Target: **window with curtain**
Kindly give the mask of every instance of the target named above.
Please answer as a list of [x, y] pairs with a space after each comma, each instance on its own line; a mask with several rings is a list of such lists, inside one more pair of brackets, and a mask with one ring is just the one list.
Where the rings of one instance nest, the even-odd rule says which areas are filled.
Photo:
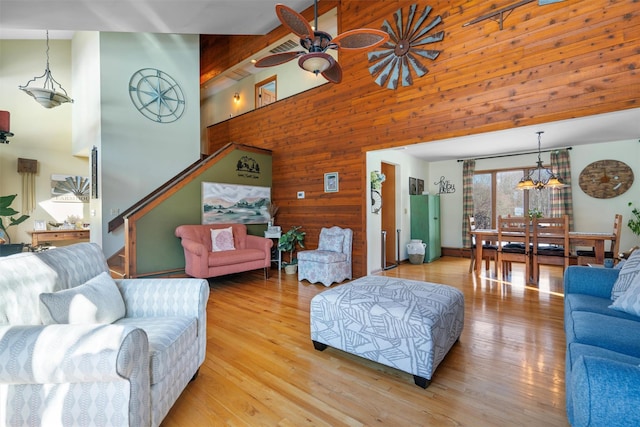
[[529, 169], [503, 169], [488, 171], [476, 171], [474, 175], [473, 190], [474, 214], [478, 228], [495, 228], [498, 215], [507, 216], [521, 216], [528, 215], [529, 210], [537, 209], [545, 216], [551, 216], [552, 190], [547, 188], [540, 190], [517, 190], [516, 186], [523, 175], [529, 174]]

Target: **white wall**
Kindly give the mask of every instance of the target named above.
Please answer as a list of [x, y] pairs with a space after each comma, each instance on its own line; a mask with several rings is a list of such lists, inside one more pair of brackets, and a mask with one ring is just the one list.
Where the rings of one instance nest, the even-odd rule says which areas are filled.
[[[81, 217], [87, 222], [89, 218], [89, 203], [61, 203], [51, 201], [51, 174], [60, 174], [89, 176], [88, 158], [72, 155], [72, 131], [71, 127], [72, 111], [78, 107], [74, 104], [65, 104], [48, 110], [17, 88], [27, 84], [28, 80], [43, 74], [46, 66], [46, 40], [0, 40], [0, 110], [8, 110], [11, 114], [11, 131], [16, 135], [10, 139], [10, 144], [0, 144], [0, 195], [19, 194], [12, 207], [22, 212], [23, 193], [22, 184], [22, 176], [17, 173], [17, 158], [34, 159], [38, 161], [38, 172], [35, 177], [37, 206], [25, 223], [9, 229], [9, 233], [14, 243], [22, 242], [31, 243], [31, 238], [27, 231], [33, 230], [34, 219], [55, 222], [62, 222], [70, 215]], [[72, 86], [71, 53], [71, 40], [50, 40], [49, 64], [53, 77], [61, 84], [71, 97], [75, 98]], [[42, 79], [37, 84], [42, 88]]]
[[[93, 76], [83, 76], [100, 85], [100, 139], [98, 155], [101, 166], [100, 183], [102, 238], [103, 250], [108, 257], [124, 247], [124, 228], [108, 233], [108, 222], [191, 164], [200, 158], [199, 36], [195, 35], [181, 35], [138, 33], [100, 33], [99, 39], [100, 65], [99, 81]], [[156, 68], [168, 74], [181, 86], [186, 102], [185, 112], [179, 120], [168, 123], [158, 123], [147, 118], [139, 112], [130, 99], [129, 84], [132, 75], [142, 68]], [[92, 121], [84, 125], [94, 126]], [[89, 134], [92, 129], [85, 129]]]

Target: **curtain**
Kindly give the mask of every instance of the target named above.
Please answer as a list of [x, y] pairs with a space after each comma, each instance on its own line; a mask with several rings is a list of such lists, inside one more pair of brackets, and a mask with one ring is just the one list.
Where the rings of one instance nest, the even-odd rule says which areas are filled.
[[569, 229], [573, 231], [573, 224], [574, 220], [573, 216], [571, 178], [571, 170], [570, 165], [569, 150], [564, 149], [562, 150], [552, 151], [550, 156], [551, 162], [551, 170], [555, 172], [558, 176], [567, 186], [563, 188], [555, 189], [551, 189], [551, 217], [560, 217], [566, 214], [569, 216]]
[[462, 227], [462, 237], [463, 247], [471, 247], [471, 236], [469, 232], [468, 220], [469, 216], [474, 216], [473, 188], [475, 165], [475, 160], [465, 160], [463, 163], [463, 194]]

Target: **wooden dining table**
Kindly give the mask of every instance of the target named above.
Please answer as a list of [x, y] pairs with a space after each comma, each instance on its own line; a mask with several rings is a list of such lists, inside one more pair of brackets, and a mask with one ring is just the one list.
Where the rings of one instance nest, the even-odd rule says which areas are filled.
[[[569, 233], [570, 244], [576, 246], [585, 246], [594, 248], [596, 261], [597, 264], [603, 264], [605, 251], [604, 247], [605, 241], [611, 241], [615, 239], [615, 234], [606, 232], [584, 232], [574, 231]], [[483, 256], [482, 251], [482, 242], [496, 242], [498, 239], [498, 229], [476, 229], [470, 233], [475, 237], [477, 243], [475, 253], [476, 257], [475, 266], [482, 265]], [[563, 244], [563, 236], [554, 235], [547, 233], [540, 233], [538, 237], [539, 242], [549, 244]], [[502, 232], [503, 238], [513, 242], [524, 242], [524, 233]], [[480, 268], [475, 270], [480, 273]]]

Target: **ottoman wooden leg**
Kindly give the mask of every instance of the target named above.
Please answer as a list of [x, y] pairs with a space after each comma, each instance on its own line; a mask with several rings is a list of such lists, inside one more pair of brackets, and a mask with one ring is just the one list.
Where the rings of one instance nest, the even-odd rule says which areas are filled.
[[429, 386], [431, 381], [425, 378], [418, 376], [414, 375], [414, 380], [415, 384], [419, 386], [424, 389], [425, 389]]
[[319, 351], [322, 351], [326, 349], [327, 347], [327, 345], [323, 343], [322, 343], [312, 340], [314, 348], [315, 349]]

